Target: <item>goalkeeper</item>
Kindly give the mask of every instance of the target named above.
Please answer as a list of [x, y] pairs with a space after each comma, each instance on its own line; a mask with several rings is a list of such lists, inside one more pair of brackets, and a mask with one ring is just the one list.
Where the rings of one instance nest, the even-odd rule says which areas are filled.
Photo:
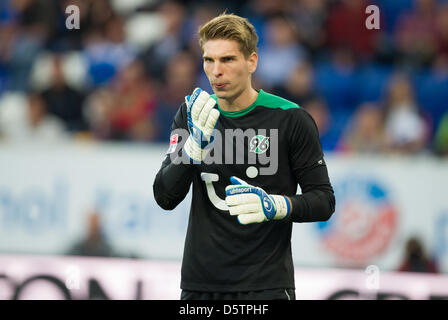
[[[311, 222], [328, 220], [335, 209], [335, 200], [315, 123], [308, 113], [293, 102], [252, 87], [251, 78], [256, 69], [258, 61], [257, 50], [258, 37], [253, 26], [245, 19], [232, 14], [223, 14], [208, 22], [199, 29], [199, 43], [202, 50], [204, 70], [214, 91], [213, 96], [198, 88], [181, 105], [173, 121], [170, 147], [154, 182], [154, 195], [158, 204], [165, 210], [172, 210], [184, 199], [192, 184], [192, 200], [181, 271], [181, 299], [295, 299], [294, 269], [291, 251], [292, 222]], [[229, 129], [255, 133], [255, 137], [242, 137], [244, 150], [236, 150], [236, 155], [246, 151], [245, 162], [222, 162], [205, 161], [214, 155], [222, 153], [227, 160], [224, 147], [225, 139], [215, 139], [219, 133], [223, 138]], [[268, 154], [279, 162], [273, 174], [261, 174], [265, 164], [259, 160], [262, 154]], [[256, 162], [249, 163], [247, 155], [252, 152], [256, 154]], [[187, 133], [181, 141], [178, 134], [181, 129]], [[276, 130], [279, 139], [269, 135]], [[301, 194], [296, 194], [298, 184], [301, 188]]]

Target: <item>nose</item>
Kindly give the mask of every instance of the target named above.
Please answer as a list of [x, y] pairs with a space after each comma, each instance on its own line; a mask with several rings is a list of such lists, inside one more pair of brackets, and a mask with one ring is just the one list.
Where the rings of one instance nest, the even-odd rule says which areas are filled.
[[212, 70], [214, 78], [215, 76], [216, 78], [221, 76], [222, 74], [222, 67], [220, 63], [221, 62], [215, 62], [213, 66], [213, 70]]

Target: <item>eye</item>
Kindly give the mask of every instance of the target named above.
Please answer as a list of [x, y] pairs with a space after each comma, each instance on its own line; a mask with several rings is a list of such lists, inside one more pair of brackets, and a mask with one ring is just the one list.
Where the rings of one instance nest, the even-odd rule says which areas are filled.
[[223, 60], [223, 62], [229, 62], [235, 59], [232, 57], [225, 57], [221, 60]]

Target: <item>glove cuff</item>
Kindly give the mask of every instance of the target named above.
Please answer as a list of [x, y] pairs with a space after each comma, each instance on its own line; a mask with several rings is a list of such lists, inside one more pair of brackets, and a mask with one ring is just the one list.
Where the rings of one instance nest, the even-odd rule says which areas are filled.
[[276, 214], [273, 219], [274, 220], [281, 220], [286, 218], [289, 216], [291, 209], [289, 201], [285, 196], [279, 195], [270, 195], [272, 198], [275, 204], [276, 208]]

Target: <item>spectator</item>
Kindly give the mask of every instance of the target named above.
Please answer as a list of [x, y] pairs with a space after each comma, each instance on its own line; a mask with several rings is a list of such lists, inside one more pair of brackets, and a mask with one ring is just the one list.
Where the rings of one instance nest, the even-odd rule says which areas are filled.
[[11, 75], [9, 73], [11, 57], [12, 51], [12, 47], [15, 41], [14, 39], [15, 35], [15, 30], [13, 26], [0, 25], [0, 43], [3, 43], [0, 47], [0, 95], [8, 89], [8, 83], [10, 80]]
[[200, 3], [195, 6], [193, 11], [186, 22], [186, 26], [185, 28], [191, 36], [188, 40], [188, 50], [197, 58], [200, 63], [202, 63], [202, 54], [200, 46], [198, 46], [198, 39], [195, 35], [199, 27], [216, 16], [220, 14], [223, 10], [222, 8], [218, 8], [217, 4], [212, 2], [207, 2], [203, 3]]
[[434, 273], [438, 273], [438, 268], [436, 262], [428, 256], [424, 249], [422, 242], [416, 237], [410, 237], [406, 243], [404, 257], [397, 271], [406, 272], [417, 272]]
[[22, 105], [21, 103], [8, 106], [2, 106], [2, 112], [0, 121], [3, 136], [7, 141], [37, 143], [50, 143], [64, 141], [67, 137], [63, 124], [57, 117], [48, 114], [46, 102], [39, 93], [29, 93]]
[[152, 116], [155, 111], [155, 88], [152, 84], [151, 80], [145, 75], [143, 65], [140, 60], [135, 60], [122, 70], [113, 81], [110, 88], [104, 88], [94, 92], [88, 101], [86, 113], [95, 137], [102, 139], [148, 141], [153, 139], [156, 135], [155, 124]]
[[438, 52], [443, 54], [448, 55], [448, 3], [443, 3], [445, 4], [441, 4], [437, 11], [436, 24], [436, 28], [437, 46]]
[[244, 4], [241, 9], [243, 16], [247, 17], [250, 22], [252, 23], [259, 34], [259, 41], [258, 43], [260, 47], [264, 46], [265, 42], [266, 35], [264, 33], [266, 29], [266, 25], [271, 17], [284, 15], [290, 12], [290, 4], [285, 0], [252, 0], [243, 2]]
[[384, 151], [384, 127], [382, 110], [376, 104], [370, 103], [364, 103], [358, 107], [343, 136], [338, 146], [338, 150], [347, 152], [360, 153], [379, 153]]
[[259, 48], [259, 53], [260, 59], [257, 71], [255, 74], [259, 81], [263, 83], [265, 88], [272, 88], [275, 86], [281, 85], [302, 62], [305, 57], [305, 52], [297, 40], [297, 34], [291, 22], [282, 16], [278, 16], [269, 19], [265, 26], [266, 30], [266, 40], [265, 44]]
[[164, 74], [165, 68], [170, 59], [175, 55], [183, 50], [188, 46], [191, 35], [186, 34], [187, 29], [186, 10], [183, 4], [178, 1], [171, 0], [162, 2], [161, 3], [157, 11], [164, 21], [163, 27], [165, 31], [163, 36], [150, 47], [147, 51], [143, 53], [143, 59], [145, 62], [147, 71], [149, 75], [155, 78], [159, 77]]
[[17, 0], [10, 2], [11, 10], [15, 13], [3, 31], [3, 39], [1, 39], [0, 53], [3, 63], [7, 65], [9, 77], [8, 85], [8, 89], [14, 91], [23, 91], [29, 89], [29, 85], [30, 71], [33, 64], [40, 51], [44, 48], [55, 27], [56, 17], [56, 8], [53, 2], [42, 0]]
[[142, 62], [137, 59], [120, 72], [113, 86], [114, 92], [116, 96], [115, 103], [111, 116], [112, 138], [139, 141], [147, 141], [151, 140], [156, 136], [155, 127], [152, 116], [155, 112], [155, 88], [152, 84], [152, 81], [146, 76]]
[[303, 106], [312, 117], [314, 120], [318, 129], [321, 144], [324, 151], [332, 151], [335, 149], [337, 141], [339, 137], [338, 132], [334, 128], [334, 122], [331, 114], [329, 109], [324, 100], [316, 96], [304, 103]]
[[412, 154], [421, 151], [425, 146], [427, 139], [427, 125], [419, 113], [418, 107], [414, 97], [413, 89], [409, 80], [405, 75], [397, 75], [392, 78], [388, 88], [388, 93], [385, 112], [385, 135], [386, 151], [394, 153], [403, 153]]
[[283, 14], [287, 12], [289, 8], [287, 1], [283, 0], [250, 0], [247, 5], [245, 9], [249, 15], [257, 16], [262, 19], [267, 19], [270, 17]]
[[273, 89], [273, 93], [281, 96], [296, 103], [307, 110], [314, 119], [319, 131], [322, 147], [325, 150], [334, 150], [339, 137], [338, 129], [327, 105], [322, 97], [320, 96], [315, 88], [314, 71], [312, 64], [307, 62], [304, 62], [295, 68], [290, 77], [284, 82], [282, 86], [278, 86]]
[[312, 59], [317, 54], [325, 49], [324, 47], [325, 43], [325, 25], [327, 17], [327, 1], [323, 0], [301, 0], [296, 2], [292, 9], [292, 14], [303, 44], [310, 52]]
[[327, 32], [327, 42], [330, 48], [334, 48], [345, 47], [351, 50], [355, 55], [356, 59], [371, 59], [375, 53], [379, 34], [379, 31], [375, 30], [369, 30], [365, 27], [366, 15], [365, 10], [368, 5], [365, 0], [343, 0], [331, 8], [329, 14], [326, 28]]
[[410, 12], [406, 12], [401, 15], [397, 23], [395, 31], [395, 42], [400, 58], [402, 64], [406, 64], [414, 67], [418, 67], [426, 65], [431, 61], [437, 49], [436, 28], [436, 8], [434, 0], [414, 0], [414, 8]]
[[87, 97], [85, 107], [85, 115], [88, 125], [90, 131], [93, 138], [101, 140], [105, 140], [110, 138], [112, 129], [110, 120], [114, 106], [115, 100], [115, 96], [112, 89], [105, 87], [104, 88], [100, 88], [92, 92], [90, 96]]
[[[55, 2], [55, 7], [57, 10], [57, 15], [55, 18], [55, 27], [51, 36], [47, 44], [47, 48], [52, 51], [64, 52], [74, 50], [78, 51], [82, 50], [83, 40], [86, 35], [91, 29], [92, 20], [91, 17], [91, 6], [95, 4], [100, 6], [104, 1], [99, 0], [95, 1], [87, 0], [60, 0]], [[65, 12], [68, 7], [74, 5], [79, 8], [79, 24], [80, 28], [76, 29], [77, 28], [68, 29], [66, 25], [67, 13]], [[99, 21], [101, 18], [97, 11], [97, 15], [94, 21]], [[103, 10], [103, 15], [109, 11]]]
[[158, 98], [157, 107], [157, 112], [158, 136], [157, 141], [164, 142], [168, 142], [171, 129], [171, 122], [180, 105], [184, 100], [186, 93], [192, 92], [195, 86], [197, 75], [197, 71], [195, 59], [188, 51], [177, 54], [169, 61], [165, 72], [161, 93]]
[[448, 101], [448, 55], [444, 54], [439, 54], [434, 60], [431, 67], [421, 72], [417, 78], [416, 86], [415, 87], [417, 91], [419, 104], [421, 105], [423, 114], [429, 121], [431, 134], [434, 134], [441, 118], [448, 108], [447, 107], [446, 101]]
[[105, 236], [102, 227], [100, 213], [94, 211], [89, 214], [87, 224], [87, 233], [84, 238], [77, 242], [67, 251], [66, 255], [106, 257], [115, 257], [119, 256], [115, 251]]
[[[435, 0], [415, 0], [373, 1], [380, 6], [381, 30], [366, 30], [365, 25], [367, 0], [300, 0], [296, 1], [276, 0], [253, 0], [241, 3], [235, 0], [228, 2], [181, 1], [177, 0], [149, 2], [127, 6], [125, 10], [113, 0], [62, 0], [57, 2], [44, 0], [7, 0], [0, 3], [0, 95], [9, 95], [13, 90], [20, 94], [29, 90], [30, 71], [38, 70], [37, 58], [46, 50], [61, 52], [74, 49], [74, 56], [83, 58], [87, 66], [90, 94], [86, 104], [83, 93], [70, 86], [62, 74], [60, 57], [54, 58], [52, 86], [42, 93], [49, 113], [63, 120], [69, 132], [77, 133], [87, 129], [98, 139], [112, 139], [150, 141], [166, 141], [172, 116], [186, 92], [196, 85], [210, 92], [208, 80], [201, 74], [198, 80], [196, 74], [201, 64], [199, 47], [192, 35], [199, 25], [224, 9], [243, 14], [254, 24], [260, 35], [259, 48], [263, 59], [253, 80], [256, 87], [264, 87], [296, 102], [320, 118], [330, 119], [320, 130], [324, 149], [334, 149], [342, 133], [353, 129], [349, 123], [357, 107], [366, 102], [378, 102], [389, 74], [398, 65], [404, 64], [415, 78], [416, 97], [410, 110], [387, 107], [385, 131], [389, 141], [401, 131], [421, 137], [421, 126], [425, 127], [425, 141], [417, 137], [406, 152], [411, 154], [424, 148], [438, 128], [444, 126], [439, 123], [446, 110], [448, 38], [448, 4]], [[160, 33], [164, 36], [152, 42], [150, 47], [132, 47], [132, 38], [127, 38], [128, 24], [135, 16], [161, 20]], [[65, 26], [65, 9], [70, 3], [80, 7], [80, 29], [68, 30]], [[128, 65], [134, 61], [137, 55], [145, 65], [144, 84], [123, 79], [134, 72]], [[143, 95], [146, 89], [151, 106], [140, 114], [136, 102], [124, 99]], [[389, 145], [387, 150], [404, 151], [400, 147]], [[186, 62], [185, 51], [193, 57], [192, 62]], [[130, 83], [135, 83], [138, 88], [130, 90]], [[415, 129], [402, 129], [403, 123]], [[135, 122], [137, 115], [146, 119]], [[175, 80], [163, 79], [168, 74]], [[177, 64], [178, 72], [171, 70]], [[183, 74], [192, 74], [188, 80]], [[173, 63], [178, 58], [184, 62]]]
[[87, 11], [87, 15], [85, 23], [88, 30], [93, 30], [95, 29], [104, 30], [111, 19], [112, 20], [117, 15], [112, 4], [112, 1], [108, 0], [85, 0], [85, 4], [88, 9]]
[[314, 71], [312, 66], [309, 62], [305, 62], [295, 67], [293, 71], [292, 69], [290, 76], [280, 85], [273, 88], [273, 93], [281, 96], [302, 106], [306, 104], [310, 101], [316, 99], [318, 95], [314, 87]]
[[124, 19], [119, 16], [112, 16], [105, 24], [103, 29], [98, 28], [90, 30], [86, 38], [86, 43], [84, 48], [84, 52], [88, 65], [88, 71], [90, 76], [91, 86], [95, 87], [107, 85], [115, 76], [119, 72], [135, 59], [137, 53], [134, 48], [127, 44], [125, 40], [124, 23]]
[[64, 122], [67, 130], [71, 132], [79, 132], [87, 129], [83, 113], [83, 105], [85, 97], [83, 93], [71, 87], [66, 81], [63, 68], [63, 58], [58, 55], [54, 55], [52, 59], [52, 71], [50, 87], [43, 91], [42, 95], [45, 100], [48, 107], [48, 112], [53, 115], [56, 116]]

